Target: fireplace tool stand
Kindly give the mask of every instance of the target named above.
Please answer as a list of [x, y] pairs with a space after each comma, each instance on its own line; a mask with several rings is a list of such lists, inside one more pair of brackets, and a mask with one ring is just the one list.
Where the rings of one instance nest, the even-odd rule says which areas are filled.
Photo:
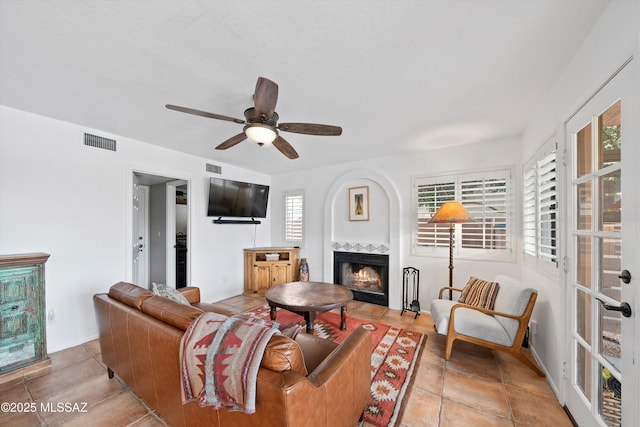
[[412, 267], [403, 268], [403, 306], [401, 316], [407, 311], [416, 312], [414, 319], [416, 319], [420, 314], [419, 289], [419, 270]]

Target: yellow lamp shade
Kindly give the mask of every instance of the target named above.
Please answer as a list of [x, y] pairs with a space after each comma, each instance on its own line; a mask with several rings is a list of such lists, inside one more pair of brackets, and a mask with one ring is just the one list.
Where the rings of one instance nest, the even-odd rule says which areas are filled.
[[428, 223], [460, 223], [471, 222], [475, 220], [469, 215], [467, 210], [458, 202], [445, 202], [440, 207], [433, 217], [429, 221]]

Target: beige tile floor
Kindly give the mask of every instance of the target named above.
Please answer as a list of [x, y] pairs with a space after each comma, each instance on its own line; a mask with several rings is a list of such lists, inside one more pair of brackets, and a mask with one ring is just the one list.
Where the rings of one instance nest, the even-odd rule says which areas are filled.
[[[407, 398], [405, 410], [401, 418], [401, 427], [432, 426], [436, 427], [463, 426], [467, 427], [500, 426], [522, 427], [529, 426], [571, 426], [572, 424], [555, 397], [547, 381], [526, 368], [510, 356], [465, 343], [456, 343], [450, 361], [444, 361], [444, 338], [434, 332], [432, 318], [424, 313], [414, 320], [414, 313], [406, 313], [402, 317], [399, 311], [361, 302], [351, 302], [348, 307], [348, 315], [413, 329], [428, 334], [428, 339], [417, 369], [415, 380]], [[0, 413], [0, 426], [167, 426], [164, 421], [117, 378], [109, 380], [101, 360], [98, 341], [91, 342], [51, 354], [52, 366], [48, 374], [19, 379], [0, 386], [0, 402], [24, 403], [23, 407], [36, 409], [32, 412], [12, 413]], [[239, 296], [216, 303], [222, 307], [233, 312], [242, 312], [265, 303], [263, 298]], [[67, 402], [78, 406], [57, 408], [57, 404]]]

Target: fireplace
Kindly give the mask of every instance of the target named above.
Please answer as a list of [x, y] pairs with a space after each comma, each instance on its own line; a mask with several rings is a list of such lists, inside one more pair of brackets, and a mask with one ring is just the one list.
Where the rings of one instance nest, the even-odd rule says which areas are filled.
[[336, 251], [334, 254], [334, 283], [345, 286], [353, 292], [355, 300], [372, 303], [384, 306], [388, 306], [389, 255], [370, 254], [353, 252], [340, 252]]

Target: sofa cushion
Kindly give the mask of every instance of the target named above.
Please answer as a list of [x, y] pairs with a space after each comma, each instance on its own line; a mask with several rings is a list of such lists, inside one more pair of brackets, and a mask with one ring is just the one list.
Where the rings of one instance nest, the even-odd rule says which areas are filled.
[[306, 377], [307, 373], [305, 365], [304, 357], [298, 344], [290, 338], [281, 334], [277, 334], [272, 336], [265, 349], [261, 364], [261, 366], [276, 372], [292, 371], [300, 374]]
[[154, 295], [152, 292], [144, 288], [130, 283], [123, 282], [119, 282], [110, 287], [108, 295], [110, 297], [129, 306], [140, 310], [143, 301]]
[[195, 318], [201, 315], [203, 311], [193, 306], [180, 303], [165, 297], [154, 295], [144, 301], [141, 307], [142, 312], [148, 315], [164, 322], [182, 330], [186, 330]]
[[492, 282], [484, 280], [471, 276], [463, 290], [459, 298], [459, 302], [478, 307], [493, 310], [495, 302], [499, 289], [499, 284], [496, 282]]
[[212, 312], [224, 315], [229, 317], [233, 317], [236, 313], [234, 310], [225, 308], [222, 304], [213, 304], [201, 302], [193, 303], [191, 305], [200, 309], [205, 312]]
[[166, 297], [180, 303], [187, 305], [191, 305], [187, 298], [175, 289], [165, 284], [160, 284], [152, 283], [152, 288], [155, 295]]

